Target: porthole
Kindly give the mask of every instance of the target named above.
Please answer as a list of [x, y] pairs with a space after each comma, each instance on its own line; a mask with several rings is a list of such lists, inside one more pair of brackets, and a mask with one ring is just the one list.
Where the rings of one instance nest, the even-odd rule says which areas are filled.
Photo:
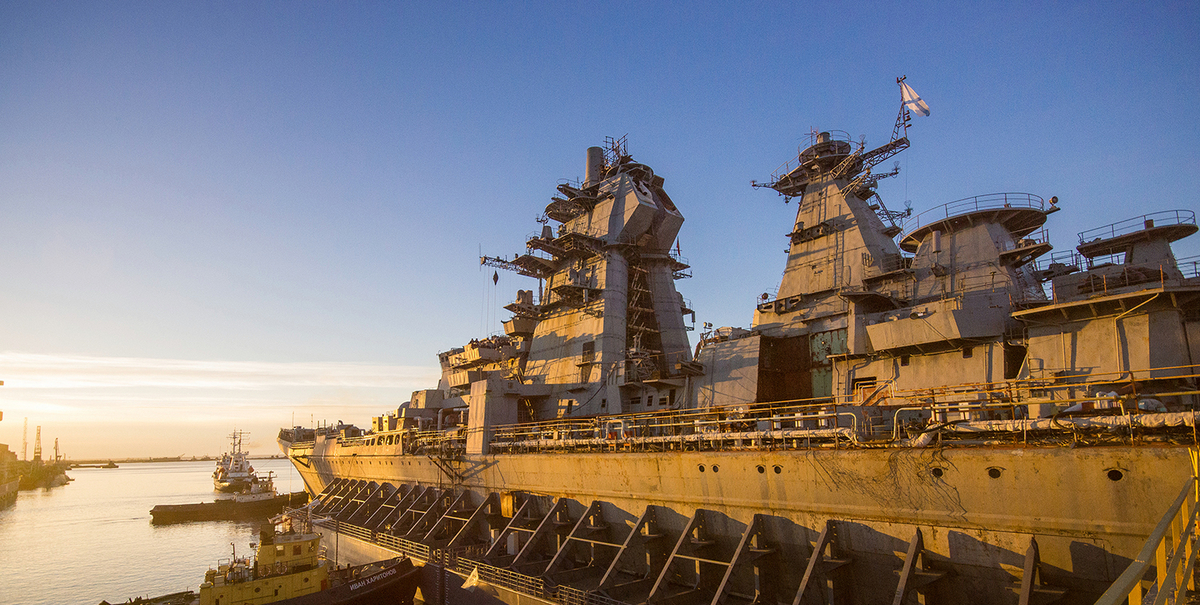
[[705, 465], [701, 464], [702, 465], [698, 465], [698, 468], [699, 472], [705, 472], [706, 468]]
[[930, 471], [933, 477], [938, 478], [943, 477], [944, 473], [944, 469], [938, 467], [934, 467]]
[[774, 465], [773, 468], [775, 474], [781, 474], [783, 469], [780, 465]]
[[987, 473], [991, 478], [996, 479], [1000, 478], [1002, 474], [1002, 469], [996, 467], [992, 467], [987, 470]]
[[757, 465], [756, 469], [758, 473], [763, 474], [764, 474], [766, 470], [764, 465]]
[[1124, 476], [1122, 471], [1114, 468], [1107, 471], [1107, 476], [1110, 480], [1115, 482], [1121, 480]]
[[711, 468], [712, 468], [712, 472], [716, 473], [717, 472], [719, 471], [719, 466], [714, 464]]

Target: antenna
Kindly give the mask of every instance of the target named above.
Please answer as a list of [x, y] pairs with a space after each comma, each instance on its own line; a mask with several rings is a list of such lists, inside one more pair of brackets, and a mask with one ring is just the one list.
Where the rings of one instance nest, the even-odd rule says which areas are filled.
[[[911, 115], [903, 98], [903, 89], [901, 86], [901, 97], [900, 110], [892, 134], [893, 142], [902, 136], [906, 138], [907, 134], [907, 129], [911, 122]], [[898, 85], [902, 85], [907, 76], [899, 76], [896, 81]]]
[[618, 138], [608, 137], [605, 138], [605, 150], [606, 162], [610, 168], [621, 165], [630, 159], [626, 146], [628, 133]]

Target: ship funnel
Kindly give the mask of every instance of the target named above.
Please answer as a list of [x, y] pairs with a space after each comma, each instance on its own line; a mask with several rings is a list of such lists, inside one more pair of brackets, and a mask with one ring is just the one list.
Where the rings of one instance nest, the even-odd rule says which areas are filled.
[[600, 147], [589, 147], [587, 150], [587, 160], [584, 187], [588, 187], [598, 184], [601, 180], [604, 167], [604, 149]]

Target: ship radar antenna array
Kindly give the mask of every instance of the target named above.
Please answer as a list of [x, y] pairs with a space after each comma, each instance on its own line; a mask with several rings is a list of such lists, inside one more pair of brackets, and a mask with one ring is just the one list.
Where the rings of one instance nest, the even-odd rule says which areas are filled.
[[907, 76], [899, 76], [896, 81], [901, 88], [901, 99], [900, 108], [892, 134], [892, 140], [896, 140], [901, 136], [906, 137], [908, 128], [911, 124], [911, 115], [904, 98], [904, 82]]
[[[907, 129], [911, 122], [911, 112], [915, 111], [923, 115], [929, 115], [928, 105], [905, 83], [906, 76], [900, 76], [895, 80], [901, 88], [901, 103], [890, 141], [875, 149], [865, 151], [865, 138], [860, 139], [856, 149], [849, 153], [824, 176], [828, 178], [852, 178], [844, 189], [851, 192], [861, 191], [866, 195], [878, 180], [899, 173], [898, 167], [886, 175], [872, 176], [871, 168], [908, 148]], [[762, 187], [774, 189], [788, 201], [793, 197], [802, 195], [810, 177], [805, 166], [805, 150], [801, 150], [797, 158], [786, 162], [775, 171], [768, 182], [751, 181], [751, 187]], [[821, 133], [815, 133], [813, 137], [814, 145]]]
[[618, 138], [610, 137], [605, 138], [605, 157], [607, 166], [611, 168], [622, 164], [630, 159], [627, 149], [627, 141], [628, 133]]

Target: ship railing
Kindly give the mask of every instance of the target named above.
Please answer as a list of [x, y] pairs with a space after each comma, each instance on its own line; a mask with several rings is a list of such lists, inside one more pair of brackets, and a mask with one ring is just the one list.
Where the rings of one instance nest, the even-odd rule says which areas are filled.
[[1091, 275], [1087, 281], [1081, 282], [1077, 286], [1079, 294], [1107, 294], [1111, 291], [1121, 290], [1134, 286], [1146, 287], [1157, 282], [1160, 288], [1165, 288], [1168, 284], [1177, 286], [1180, 277], [1175, 266], [1163, 263], [1125, 264], [1117, 254], [1111, 263], [1094, 263], [1098, 258], [1088, 259], [1088, 270], [1100, 268], [1107, 264], [1115, 266], [1114, 269]]
[[416, 542], [408, 540], [383, 532], [374, 531], [365, 527], [345, 522], [332, 518], [313, 520], [313, 525], [336, 532], [340, 534], [354, 537], [364, 541], [380, 545], [414, 559], [425, 561], [430, 561], [434, 553], [429, 546]]
[[[797, 150], [797, 154], [774, 170], [770, 176], [770, 183], [760, 184], [763, 186], [771, 186], [777, 183], [784, 177], [791, 173], [800, 165], [803, 152], [817, 143], [816, 132], [810, 138], [809, 144]], [[831, 142], [836, 141], [851, 143], [851, 150], [857, 143], [852, 139], [850, 134], [844, 131], [832, 130], [828, 132]]]
[[609, 449], [648, 446], [724, 449], [818, 441], [852, 442], [864, 437], [897, 440], [903, 414], [920, 411], [925, 421], [940, 422], [1017, 419], [1044, 415], [1032, 406], [1050, 405], [1057, 409], [1079, 404], [1085, 409], [1121, 408], [1127, 414], [1161, 411], [1164, 404], [1155, 398], [1195, 399], [1199, 365], [1188, 365], [1082, 375], [1066, 370], [1038, 368], [1028, 378], [917, 389], [899, 389], [893, 384], [858, 388], [849, 396], [817, 399], [806, 399], [581, 418], [569, 418], [492, 427], [491, 446], [503, 451], [536, 451], [570, 449]]
[[941, 301], [962, 300], [966, 295], [995, 294], [1008, 296], [1016, 302], [1042, 301], [1047, 298], [1044, 290], [1040, 285], [1030, 286], [1021, 285], [1002, 273], [997, 272], [993, 274], [963, 276], [955, 278], [952, 289], [938, 293], [916, 292], [915, 286], [909, 285], [909, 301], [919, 300], [919, 304]]
[[375, 435], [363, 435], [365, 436], [351, 437], [343, 437], [338, 439], [339, 443], [344, 447], [355, 446], [365, 446], [370, 445]]
[[916, 389], [894, 389], [892, 396], [899, 399], [914, 399], [934, 402], [969, 394], [986, 399], [1004, 397], [1015, 400], [1026, 398], [1020, 391], [1033, 389], [1039, 391], [1031, 397], [1046, 402], [1054, 399], [1050, 393], [1057, 390], [1073, 390], [1085, 389], [1092, 391], [1111, 390], [1115, 391], [1128, 390], [1134, 387], [1145, 396], [1154, 396], [1156, 381], [1193, 381], [1200, 377], [1200, 363], [1106, 372], [1087, 372], [1072, 369], [1040, 366], [1027, 368], [1029, 378], [1010, 379], [999, 382], [967, 383]]
[[[600, 253], [604, 244], [614, 242], [626, 245], [634, 245], [636, 240], [631, 236], [626, 235], [614, 239], [610, 237], [606, 227], [598, 225], [564, 223], [558, 226], [555, 237], [563, 237], [570, 234], [576, 234], [595, 240], [593, 248]], [[540, 237], [540, 234], [531, 234], [531, 237]], [[553, 259], [553, 255], [541, 257]]]
[[429, 546], [416, 542], [399, 538], [390, 534], [379, 532], [372, 532], [375, 542], [414, 559], [421, 559], [427, 561], [431, 558], [431, 550]]
[[1078, 234], [1080, 244], [1107, 239], [1140, 231], [1158, 226], [1187, 225], [1196, 225], [1195, 212], [1188, 210], [1168, 210], [1143, 215], [1082, 232]]
[[512, 451], [540, 451], [544, 450], [626, 448], [639, 445], [669, 448], [673, 446], [716, 450], [745, 447], [770, 442], [822, 441], [829, 442], [852, 441], [857, 439], [859, 416], [848, 409], [839, 409], [831, 399], [826, 398], [799, 405], [761, 404], [724, 406], [661, 412], [651, 412], [579, 419], [568, 419], [500, 426], [493, 428], [491, 447]]
[[547, 592], [544, 578], [531, 576], [508, 569], [493, 566], [486, 563], [462, 557], [450, 557], [445, 558], [443, 565], [461, 575], [468, 575], [477, 572], [480, 580], [489, 584], [533, 596], [544, 598], [554, 596]]
[[[583, 419], [562, 419], [542, 422], [497, 426], [495, 434], [500, 437], [534, 436], [541, 438], [553, 438], [572, 437], [576, 438], [599, 437], [613, 438], [678, 430], [699, 434], [723, 432], [731, 427], [744, 427], [753, 422], [785, 419], [792, 422], [834, 417], [835, 413], [820, 413], [823, 409], [832, 407], [832, 401], [826, 397], [820, 400], [795, 400], [813, 402], [806, 405], [746, 404], [710, 407], [661, 412], [644, 412]], [[776, 418], [774, 412], [783, 414]]]
[[958, 421], [1022, 419], [1043, 416], [1030, 408], [1050, 405], [1056, 410], [1073, 408], [1082, 413], [1110, 409], [1119, 412], [1126, 417], [1131, 430], [1139, 424], [1133, 418], [1140, 414], [1153, 414], [1167, 409], [1161, 400], [1172, 399], [1195, 402], [1200, 392], [1195, 387], [1198, 378], [1200, 365], [1185, 365], [1102, 374], [1088, 374], [1067, 370], [1041, 370], [1032, 378], [974, 385], [956, 385], [952, 388], [926, 389], [891, 392], [895, 402], [923, 402], [917, 405], [887, 406], [892, 412], [892, 439], [897, 441], [902, 423], [900, 419], [905, 412], [921, 411], [934, 423], [950, 423]]
[[1041, 257], [1034, 261], [1033, 265], [1036, 270], [1041, 271], [1048, 271], [1054, 265], [1060, 265], [1064, 267], [1082, 267], [1084, 264], [1084, 257], [1074, 250], [1058, 250], [1051, 251], [1049, 255]]
[[559, 585], [555, 591], [555, 601], [562, 605], [627, 605], [626, 601], [617, 600], [598, 593], [585, 591], [566, 585]]
[[451, 429], [440, 431], [435, 430], [429, 431], [421, 431], [415, 434], [415, 444], [417, 448], [426, 452], [433, 450], [446, 454], [459, 453], [464, 450], [467, 438], [467, 430], [458, 426]]
[[[1196, 587], [1194, 569], [1197, 553], [1196, 545], [1199, 489], [1197, 477], [1191, 477], [1186, 480], [1179, 494], [1155, 527], [1135, 559], [1099, 599], [1096, 605], [1114, 605], [1128, 603], [1143, 603], [1143, 597], [1154, 595], [1154, 605], [1171, 602], [1183, 603], [1187, 591], [1194, 591]], [[1196, 464], [1196, 450], [1192, 454], [1193, 469]], [[1144, 579], [1153, 569], [1153, 580]]]
[[1019, 238], [1015, 238], [1002, 243], [997, 249], [1001, 253], [1029, 246], [1040, 244], [1046, 244], [1050, 242], [1049, 230], [1042, 228]]
[[511, 570], [494, 566], [471, 557], [482, 555], [487, 544], [437, 552], [443, 566], [461, 576], [471, 576], [474, 572], [482, 582], [523, 594], [529, 595], [561, 605], [627, 605], [625, 601], [614, 599], [598, 593], [586, 591], [566, 585], [548, 587], [544, 578], [532, 576]]
[[1125, 265], [1126, 252], [1122, 251], [1109, 254], [1103, 254], [1090, 257], [1084, 257], [1081, 253], [1079, 256], [1081, 260], [1079, 266], [1088, 271], [1109, 266], [1116, 266]]
[[1047, 212], [1046, 203], [1040, 196], [1027, 193], [992, 193], [956, 200], [917, 214], [905, 221], [903, 227], [903, 237], [925, 226], [953, 217], [986, 210], [1019, 209], [1032, 209]]
[[1010, 279], [1006, 273], [995, 272], [985, 275], [962, 275], [956, 280], [955, 291], [947, 293], [943, 298], [957, 298], [966, 293], [995, 292], [1005, 291]]
[[439, 431], [435, 429], [422, 430], [414, 428], [394, 430], [368, 434], [361, 437], [339, 438], [339, 444], [343, 447], [367, 447], [388, 446], [402, 442], [406, 444], [406, 450], [410, 449], [427, 451], [432, 448], [441, 451], [452, 451], [465, 447], [466, 435], [463, 429], [456, 427], [451, 429]]
[[896, 442], [902, 439], [901, 432], [904, 428], [904, 424], [899, 417], [906, 412], [925, 412], [930, 413], [934, 426], [953, 421], [948, 418], [949, 414], [956, 413], [968, 415], [989, 414], [997, 412], [1007, 413], [1008, 418], [1016, 418], [1020, 416], [1017, 409], [1023, 405], [1015, 403], [989, 404], [985, 403], [974, 403], [970, 404], [953, 404], [908, 406], [893, 408], [891, 441]]
[[1176, 260], [1177, 266], [1184, 278], [1190, 279], [1200, 277], [1200, 255], [1196, 255], [1182, 258]]
[[911, 267], [913, 261], [913, 257], [902, 254], [890, 254], [880, 259], [880, 274], [884, 274], [907, 269]]

